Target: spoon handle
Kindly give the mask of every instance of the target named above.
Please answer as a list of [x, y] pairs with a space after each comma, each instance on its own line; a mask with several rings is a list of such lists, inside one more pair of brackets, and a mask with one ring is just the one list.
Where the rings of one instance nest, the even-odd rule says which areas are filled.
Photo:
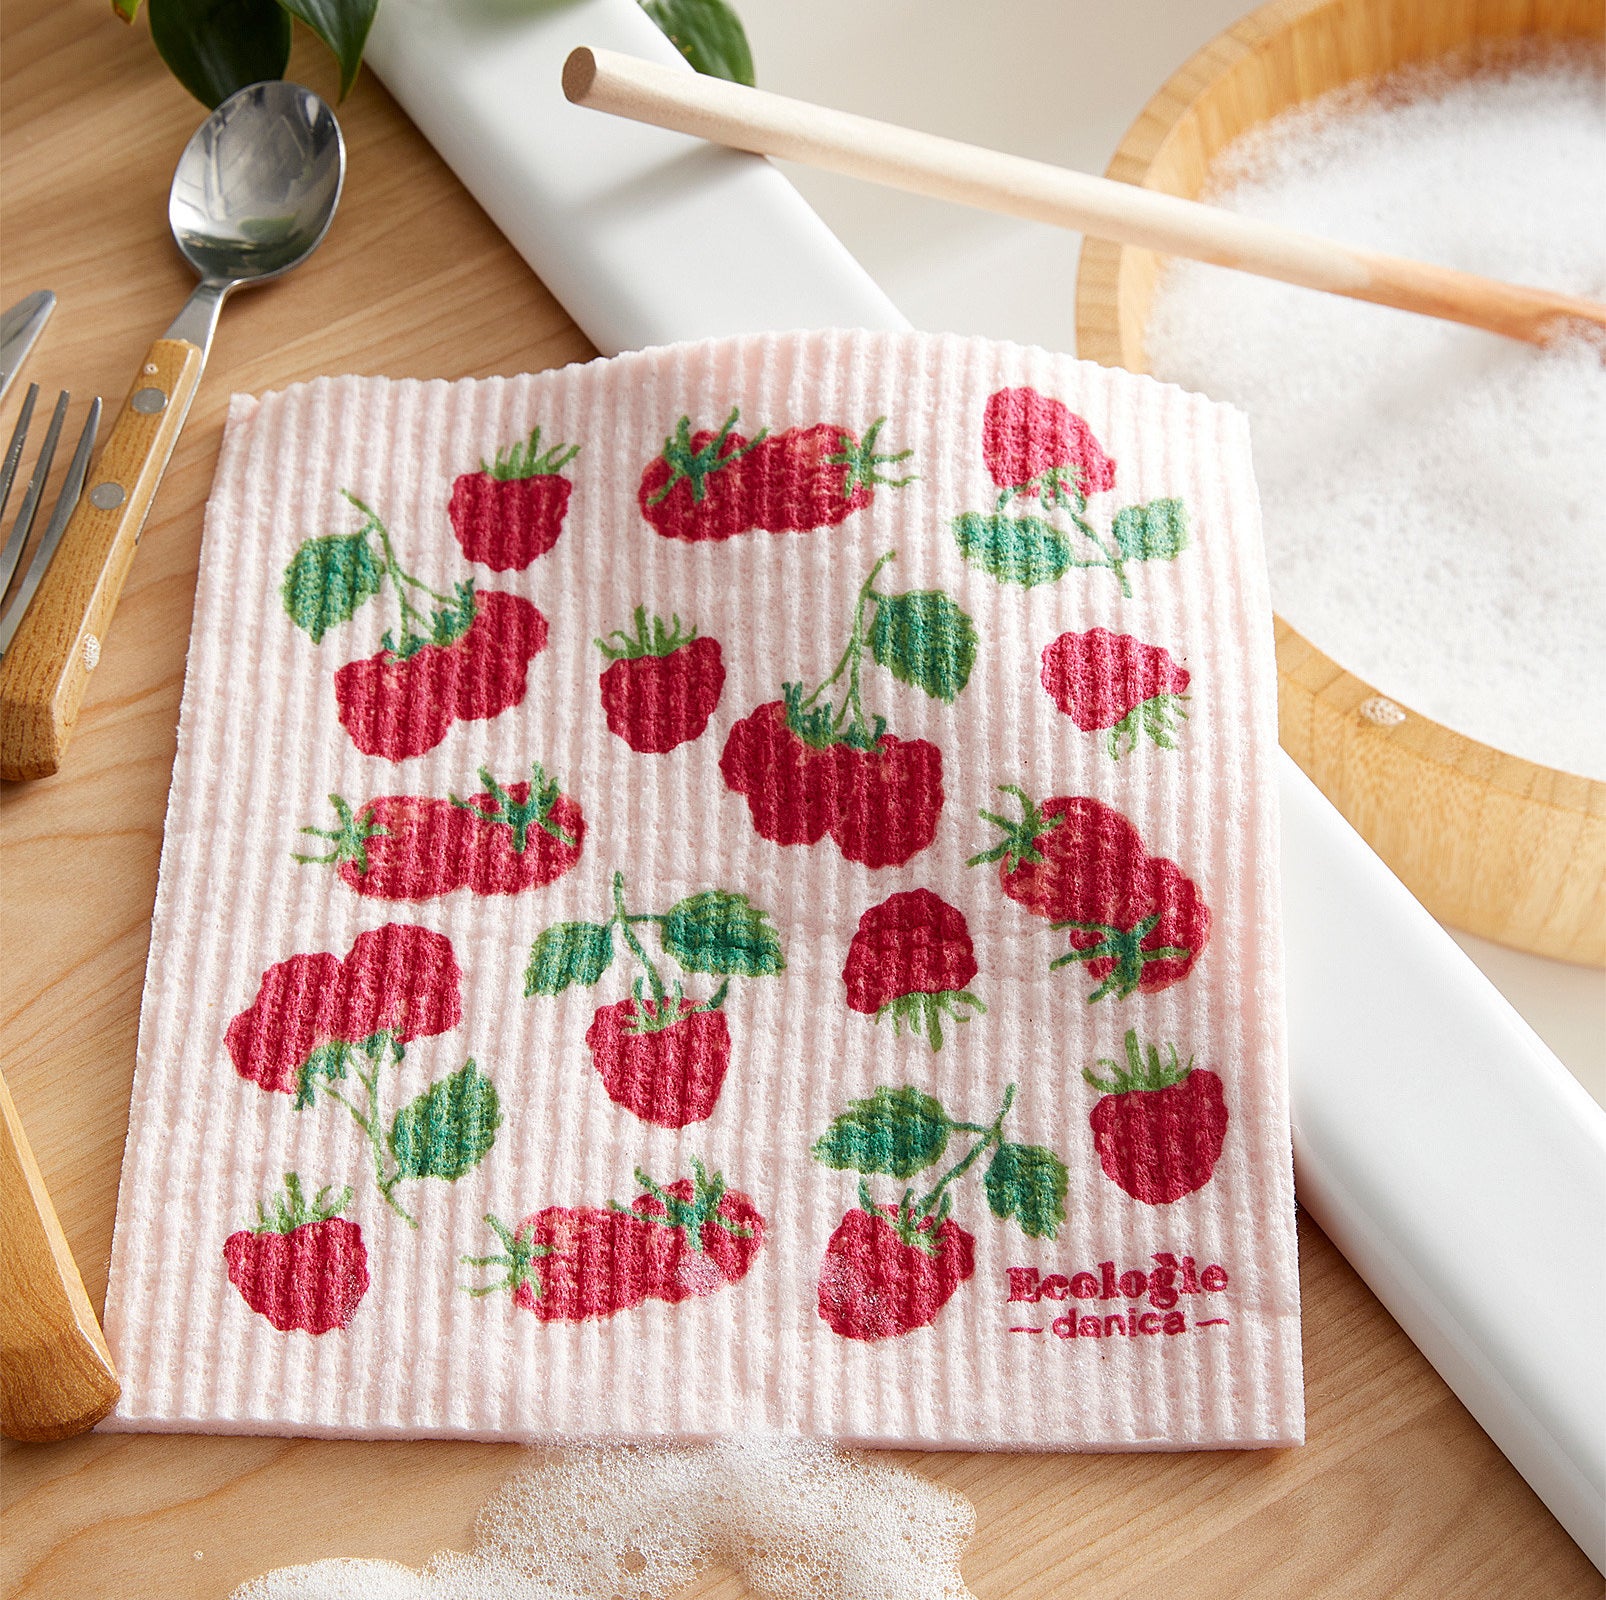
[[5, 1222], [0, 1234], [0, 1428], [9, 1438], [31, 1442], [53, 1441], [85, 1432], [110, 1411], [120, 1392], [111, 1357], [4, 1081], [0, 1078], [0, 1204]]
[[7, 780], [35, 779], [56, 773], [70, 740], [82, 700], [134, 556], [151, 503], [198, 386], [204, 361], [204, 351], [186, 340], [162, 338], [150, 347], [42, 582], [0, 664], [0, 776]]

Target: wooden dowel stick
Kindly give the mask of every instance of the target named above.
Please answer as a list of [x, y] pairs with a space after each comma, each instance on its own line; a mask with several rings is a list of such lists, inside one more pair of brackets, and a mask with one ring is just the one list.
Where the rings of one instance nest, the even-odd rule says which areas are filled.
[[1545, 343], [1571, 319], [1606, 329], [1606, 305], [1344, 245], [1178, 197], [979, 147], [612, 52], [582, 48], [572, 51], [563, 70], [563, 92], [574, 103], [755, 153], [774, 156], [923, 195], [1082, 231], [1093, 235], [1490, 330], [1534, 343]]

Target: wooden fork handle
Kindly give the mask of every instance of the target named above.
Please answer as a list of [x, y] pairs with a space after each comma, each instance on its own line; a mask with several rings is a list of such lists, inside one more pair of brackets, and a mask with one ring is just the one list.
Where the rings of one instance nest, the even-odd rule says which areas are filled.
[[17, 1441], [44, 1442], [68, 1438], [91, 1428], [114, 1407], [120, 1392], [112, 1360], [4, 1081], [0, 1079], [0, 1332], [0, 1432]]
[[162, 338], [152, 345], [86, 483], [86, 487], [32, 603], [0, 665], [0, 776], [7, 780], [35, 779], [56, 773], [69, 742], [85, 692], [131, 564], [151, 504], [198, 385], [204, 361], [202, 349], [186, 341]]

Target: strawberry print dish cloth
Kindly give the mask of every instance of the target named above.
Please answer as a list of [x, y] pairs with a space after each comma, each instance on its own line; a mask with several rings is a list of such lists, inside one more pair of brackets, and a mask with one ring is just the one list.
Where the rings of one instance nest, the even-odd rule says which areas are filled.
[[841, 332], [743, 338], [649, 351], [528, 377], [449, 383], [336, 378], [233, 402], [210, 502], [153, 931], [106, 1317], [124, 1394], [109, 1427], [381, 1436], [697, 1438], [763, 1430], [887, 1445], [1110, 1449], [1288, 1445], [1303, 1429], [1273, 770], [1276, 695], [1270, 612], [1246, 422], [1235, 411], [1149, 380], [1042, 352], [955, 337]]

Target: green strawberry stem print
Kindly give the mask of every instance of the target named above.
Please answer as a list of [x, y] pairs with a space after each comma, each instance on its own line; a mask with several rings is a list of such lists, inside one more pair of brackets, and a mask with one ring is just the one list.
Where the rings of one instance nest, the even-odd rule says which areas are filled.
[[[400, 1067], [404, 1051], [392, 1034], [382, 1033], [354, 1044], [335, 1047], [343, 1056], [339, 1070], [325, 1059], [310, 1063], [303, 1074], [303, 1086], [294, 1103], [298, 1111], [314, 1103], [316, 1079], [323, 1078], [323, 1095], [346, 1108], [367, 1139], [372, 1155], [376, 1186], [386, 1204], [415, 1229], [419, 1224], [394, 1193], [400, 1182], [435, 1177], [452, 1181], [472, 1170], [490, 1149], [502, 1120], [498, 1093], [493, 1082], [480, 1073], [472, 1057], [458, 1071], [434, 1083], [395, 1114], [387, 1131], [380, 1106], [380, 1076], [386, 1063]], [[347, 1068], [362, 1090], [361, 1096], [336, 1088], [336, 1081], [347, 1076]]]
[[363, 603], [389, 585], [400, 610], [401, 630], [399, 641], [391, 630], [385, 634], [382, 647], [400, 661], [410, 659], [426, 645], [448, 646], [467, 633], [476, 613], [473, 581], [456, 583], [452, 596], [439, 593], [402, 567], [386, 525], [375, 510], [347, 489], [342, 494], [365, 518], [355, 533], [325, 535], [302, 542], [286, 570], [281, 590], [286, 612], [317, 644], [330, 628], [349, 620]]
[[[1027, 387], [1001, 390], [989, 397], [983, 418], [983, 457], [999, 493], [990, 513], [966, 512], [954, 519], [953, 530], [963, 558], [1001, 581], [1028, 587], [1057, 580], [1073, 568], [1111, 570], [1126, 597], [1133, 595], [1126, 565], [1132, 562], [1175, 559], [1189, 543], [1187, 513], [1182, 501], [1168, 497], [1117, 511], [1107, 531], [1101, 534], [1087, 518], [1089, 496], [1114, 488], [1117, 464], [1105, 452], [1087, 423], [1062, 403]], [[1037, 500], [1043, 515], [1008, 515], [1012, 502], [1024, 498]], [[1053, 520], [1057, 513], [1071, 525], [1068, 530]]]
[[[625, 875], [616, 871], [612, 883], [612, 913], [604, 923], [568, 922], [547, 927], [534, 942], [525, 974], [525, 997], [558, 996], [572, 985], [594, 986], [609, 969], [616, 954], [616, 930], [639, 968], [628, 999], [598, 1008], [585, 1037], [608, 1097], [646, 1122], [676, 1129], [707, 1118], [715, 1108], [730, 1060], [731, 1040], [723, 1008], [732, 976], [759, 977], [780, 974], [786, 965], [779, 936], [767, 913], [751, 904], [745, 895], [714, 888], [685, 897], [662, 912], [631, 911], [625, 898]], [[678, 978], [669, 986], [637, 930], [654, 924], [663, 953], [687, 973], [720, 977], [720, 984], [708, 998], [690, 999]]]
[[[861, 695], [863, 654], [867, 644], [874, 662], [890, 670], [895, 677], [950, 705], [967, 684], [980, 642], [972, 620], [941, 590], [886, 594], [874, 588], [877, 577], [898, 554], [891, 550], [879, 558], [857, 593], [851, 637], [829, 675], [805, 695], [801, 683], [783, 684], [788, 726], [811, 746], [822, 750], [839, 743], [861, 751], [875, 751], [888, 727], [885, 716], [866, 713]], [[838, 706], [820, 697], [847, 673], [846, 693]]]
[[[858, 1208], [846, 1213], [827, 1244], [818, 1282], [818, 1312], [841, 1337], [867, 1341], [899, 1336], [930, 1324], [960, 1285], [973, 1274], [975, 1238], [951, 1217], [954, 1186], [988, 1156], [983, 1185], [991, 1211], [1002, 1220], [1014, 1219], [1029, 1237], [1054, 1239], [1064, 1218], [1069, 1173], [1051, 1149], [1006, 1141], [1002, 1129], [1017, 1091], [1010, 1085], [992, 1122], [983, 1124], [952, 1118], [939, 1100], [912, 1086], [877, 1089], [870, 1098], [852, 1101], [811, 1148], [812, 1157], [826, 1166], [858, 1173]], [[941, 1163], [955, 1134], [973, 1137], [969, 1146], [919, 1198], [907, 1180]], [[884, 1174], [907, 1182], [896, 1205], [878, 1204], [865, 1178]]]

